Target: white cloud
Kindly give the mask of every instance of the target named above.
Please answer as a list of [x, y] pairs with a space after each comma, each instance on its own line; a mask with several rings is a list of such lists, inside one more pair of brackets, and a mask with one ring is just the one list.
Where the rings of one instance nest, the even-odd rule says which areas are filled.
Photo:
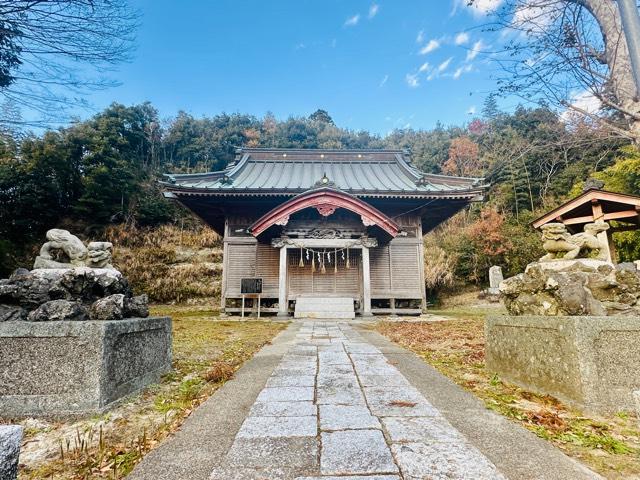
[[389, 78], [389, 76], [388, 74], [384, 76], [379, 85], [379, 87], [383, 87], [387, 82]]
[[428, 62], [424, 62], [426, 63], [422, 64], [418, 70], [419, 73], [422, 73], [428, 71], [430, 68], [430, 66]]
[[469, 42], [470, 38], [469, 34], [465, 32], [459, 32], [455, 37], [454, 41], [457, 46], [465, 44]]
[[471, 12], [476, 16], [485, 16], [495, 11], [502, 4], [504, 0], [474, 0], [470, 6], [469, 4], [469, 0], [454, 0], [452, 14], [458, 13], [456, 12], [461, 9], [466, 9]]
[[344, 26], [348, 27], [352, 26], [356, 26], [359, 23], [360, 19], [360, 14], [357, 14], [350, 17], [345, 21]]
[[379, 11], [379, 5], [375, 4], [372, 4], [369, 10], [368, 17], [370, 19], [374, 18], [377, 15]]
[[432, 39], [421, 49], [419, 53], [423, 55], [427, 54], [436, 50], [440, 47], [440, 41], [436, 40], [437, 39]]
[[[573, 94], [570, 100], [570, 104], [578, 109], [585, 111], [590, 114], [596, 114], [602, 109], [602, 102], [589, 91], [586, 90], [581, 92], [577, 92]], [[578, 113], [570, 108], [567, 108], [561, 115], [562, 120], [566, 122], [570, 121]]]
[[432, 70], [430, 74], [427, 78], [428, 82], [438, 77], [447, 70], [451, 63], [454, 57], [450, 57], [438, 65], [435, 69]]
[[476, 58], [479, 53], [481, 53], [482, 49], [486, 47], [486, 46], [482, 40], [479, 40], [473, 44], [472, 48], [468, 52], [466, 57], [466, 61], [470, 61]]
[[444, 61], [437, 67], [437, 71], [440, 73], [444, 72], [449, 66], [451, 62], [453, 59], [453, 57], [449, 57], [448, 59]]
[[453, 75], [453, 79], [456, 80], [458, 79], [465, 73], [471, 72], [473, 68], [473, 64], [467, 64], [456, 69]]
[[420, 30], [416, 38], [416, 43], [421, 44], [423, 43], [425, 39], [424, 32], [423, 30]]
[[420, 85], [418, 75], [416, 74], [407, 74], [405, 78], [408, 85], [412, 88], [416, 88]]
[[515, 29], [520, 30], [523, 34], [538, 35], [545, 31], [547, 28], [561, 12], [556, 5], [550, 3], [546, 0], [528, 0], [525, 4], [519, 5], [515, 10], [511, 25]]
[[466, 113], [470, 115], [475, 115], [477, 111], [475, 104], [468, 109]]

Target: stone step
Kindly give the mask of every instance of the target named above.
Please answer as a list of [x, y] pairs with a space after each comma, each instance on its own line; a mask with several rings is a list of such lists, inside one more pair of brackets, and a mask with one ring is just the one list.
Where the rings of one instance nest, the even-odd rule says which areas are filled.
[[354, 303], [352, 298], [348, 297], [297, 297], [294, 315], [295, 318], [351, 319], [355, 318]]
[[353, 298], [347, 297], [338, 297], [334, 298], [330, 297], [298, 297], [296, 300], [297, 303], [302, 304], [327, 305], [342, 305], [349, 306], [353, 304]]
[[294, 318], [299, 318], [322, 319], [355, 319], [355, 312], [325, 312], [313, 311], [305, 312], [295, 311]]
[[354, 307], [353, 308], [353, 304], [347, 305], [338, 305], [316, 304], [305, 304], [301, 305], [296, 305], [296, 309], [306, 311], [311, 310], [334, 311], [352, 311]]

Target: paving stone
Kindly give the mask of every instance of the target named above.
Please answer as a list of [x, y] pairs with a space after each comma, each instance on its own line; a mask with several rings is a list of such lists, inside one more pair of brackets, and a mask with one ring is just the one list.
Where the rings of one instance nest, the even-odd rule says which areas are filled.
[[212, 480], [280, 480], [288, 478], [293, 478], [301, 472], [299, 470], [275, 467], [267, 468], [240, 468], [236, 467], [222, 466], [214, 469], [209, 479]]
[[318, 466], [318, 445], [317, 438], [304, 437], [282, 438], [236, 438], [222, 466], [256, 468], [268, 468], [288, 466], [294, 467], [299, 470], [301, 474], [314, 471]]
[[365, 400], [360, 389], [356, 384], [356, 386], [336, 385], [338, 386], [318, 387], [317, 390], [317, 394], [316, 403], [320, 405], [332, 404], [335, 405], [365, 405]]
[[381, 428], [379, 420], [371, 414], [368, 408], [364, 406], [330, 405], [320, 405], [320, 426], [322, 430], [370, 429], [377, 429]]
[[351, 365], [351, 362], [348, 356], [345, 352], [329, 351], [318, 352], [319, 361], [322, 369], [322, 365], [346, 364]]
[[319, 371], [318, 375], [320, 376], [329, 375], [355, 375], [355, 371], [352, 365], [348, 364], [332, 364], [328, 365], [321, 365]]
[[359, 380], [362, 386], [366, 387], [377, 386], [410, 386], [410, 384], [403, 375], [359, 375]]
[[317, 367], [315, 363], [304, 365], [305, 364], [297, 365], [281, 365], [276, 368], [273, 373], [275, 375], [316, 375], [316, 371]]
[[273, 416], [259, 417], [251, 416], [246, 418], [237, 434], [236, 438], [287, 437], [315, 437], [317, 434], [317, 417], [315, 416], [296, 416], [279, 417]]
[[267, 380], [266, 387], [286, 387], [290, 386], [303, 387], [311, 387], [315, 386], [315, 376], [311, 375], [273, 375]]
[[278, 366], [282, 368], [310, 367], [316, 367], [317, 361], [317, 355], [311, 355], [307, 356], [303, 355], [293, 355], [284, 358]]
[[400, 477], [396, 475], [392, 475], [354, 476], [348, 475], [350, 476], [338, 476], [340, 477], [333, 476], [311, 477], [298, 477], [294, 480], [400, 480]]
[[296, 345], [290, 349], [288, 353], [294, 355], [307, 356], [311, 356], [315, 357], [315, 356], [317, 352], [317, 347], [313, 346], [308, 346]]
[[320, 463], [320, 470], [322, 475], [354, 475], [361, 474], [394, 473], [398, 471], [381, 431], [377, 430], [347, 430], [349, 431], [325, 432], [321, 433], [322, 445]]
[[291, 417], [312, 416], [317, 415], [317, 406], [310, 401], [302, 401], [298, 402], [276, 402], [256, 403], [255, 402], [248, 416], [259, 417], [265, 417], [269, 416], [280, 417]]
[[434, 407], [426, 402], [410, 403], [371, 403], [370, 401], [369, 406], [372, 414], [378, 417], [419, 417], [436, 416], [440, 414]]
[[317, 381], [317, 386], [320, 388], [342, 387], [353, 388], [360, 388], [358, 381], [358, 379], [354, 373], [349, 374], [319, 374]]
[[380, 417], [389, 416], [410, 416], [415, 417], [426, 416], [436, 416], [440, 415], [437, 409], [427, 402], [421, 394], [412, 387], [399, 387], [365, 387], [364, 390], [367, 401], [373, 414]]
[[303, 401], [312, 401], [314, 398], [314, 387], [266, 387], [261, 391], [256, 400], [258, 402], [272, 402]]
[[392, 444], [392, 450], [405, 480], [441, 479], [445, 480], [507, 480], [497, 470], [494, 465], [490, 462], [472, 446], [464, 444], [450, 443], [410, 443], [406, 444]]
[[381, 419], [391, 441], [394, 442], [423, 442], [427, 443], [436, 442], [456, 442], [465, 443], [465, 438], [454, 427], [441, 416], [435, 416], [433, 417], [390, 417]]
[[318, 346], [317, 348], [318, 352], [344, 352], [344, 349], [341, 343], [334, 343], [334, 344]]
[[356, 371], [359, 375], [385, 375], [390, 376], [401, 375], [396, 368], [384, 361], [363, 361], [359, 359], [353, 359], [353, 363]]
[[345, 342], [344, 344], [345, 348], [348, 353], [359, 354], [380, 354], [380, 352], [377, 348], [372, 345], [367, 343], [363, 343]]

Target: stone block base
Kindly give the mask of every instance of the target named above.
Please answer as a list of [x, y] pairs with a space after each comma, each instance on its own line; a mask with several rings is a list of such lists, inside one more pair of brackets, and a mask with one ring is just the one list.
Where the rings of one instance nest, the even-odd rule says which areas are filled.
[[158, 381], [161, 375], [171, 370], [172, 348], [172, 327], [170, 317], [156, 318], [138, 318], [112, 321], [6, 322], [0, 323], [0, 417], [46, 416], [51, 417], [99, 413], [107, 409], [120, 399]]
[[640, 389], [640, 317], [586, 316], [489, 316], [485, 324], [486, 346], [486, 366], [489, 372], [498, 374], [501, 379], [514, 383], [534, 392], [551, 395], [570, 405], [588, 412], [605, 414], [634, 410], [633, 390]]

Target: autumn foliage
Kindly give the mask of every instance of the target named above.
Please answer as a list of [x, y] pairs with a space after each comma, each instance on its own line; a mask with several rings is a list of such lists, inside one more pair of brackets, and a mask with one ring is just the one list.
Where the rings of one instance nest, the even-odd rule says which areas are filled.
[[479, 174], [481, 169], [479, 150], [479, 146], [467, 136], [461, 136], [452, 140], [448, 153], [448, 158], [442, 167], [443, 173], [461, 176], [471, 176]]

